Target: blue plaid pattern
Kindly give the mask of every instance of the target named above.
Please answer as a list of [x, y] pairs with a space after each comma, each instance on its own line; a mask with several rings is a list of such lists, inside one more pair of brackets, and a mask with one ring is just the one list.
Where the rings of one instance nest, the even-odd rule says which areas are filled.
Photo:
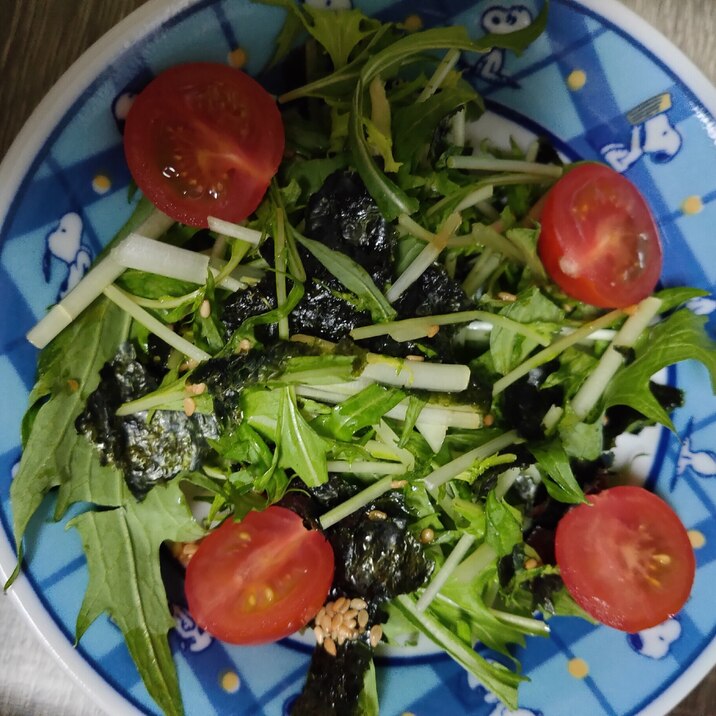
[[[654, 209], [663, 233], [665, 252], [664, 285], [694, 284], [713, 291], [716, 278], [716, 246], [709, 236], [716, 219], [716, 180], [712, 173], [716, 151], [709, 129], [715, 120], [672, 69], [618, 27], [573, 0], [553, 0], [547, 33], [520, 57], [500, 53], [491, 57], [494, 77], [474, 58], [463, 58], [463, 69], [484, 95], [489, 109], [549, 138], [570, 158], [603, 159], [607, 148], [618, 143], [626, 152], [635, 133], [639, 136], [638, 152], [624, 164], [624, 172], [641, 187]], [[0, 376], [6, 399], [0, 422], [0, 520], [8, 541], [12, 532], [8, 492], [13, 468], [19, 458], [19, 424], [34, 374], [35, 352], [24, 340], [24, 332], [55, 302], [71, 263], [48, 248], [62, 217], [75, 213], [82, 224], [77, 246], [93, 257], [122, 224], [132, 208], [126, 197], [129, 178], [121, 149], [122, 99], [169, 65], [192, 60], [224, 61], [237, 46], [247, 51], [248, 71], [257, 72], [268, 59], [282, 11], [240, 0], [199, 0], [147, 35], [98, 76], [55, 127], [28, 168], [0, 230], [0, 303], [12, 307], [13, 319], [0, 325]], [[552, 639], [532, 639], [520, 657], [530, 681], [521, 691], [521, 714], [537, 716], [635, 714], [650, 704], [687, 669], [716, 636], [716, 613], [711, 606], [716, 574], [716, 403], [703, 387], [708, 378], [702, 367], [685, 363], [670, 371], [670, 379], [686, 390], [690, 402], [674, 416], [681, 439], [664, 431], [660, 436], [648, 481], [674, 505], [694, 535], [698, 568], [694, 594], [669, 631], [671, 643], [657, 633], [630, 641], [622, 634], [569, 618], [552, 622]], [[264, 647], [234, 648], [215, 642], [196, 654], [171, 635], [188, 714], [286, 714], [304, 680], [310, 649], [289, 641]], [[379, 667], [383, 713], [508, 714], [447, 657], [380, 658]], [[51, 521], [52, 505], [49, 499], [28, 530], [32, 557], [26, 573], [45, 606], [70, 641], [87, 576], [78, 535]], [[356, 4], [385, 19], [400, 20], [416, 14], [427, 25], [463, 23], [475, 37], [482, 34], [486, 11], [498, 5], [536, 13], [539, 4], [531, 0], [368, 0]], [[90, 628], [78, 649], [98, 673], [140, 710], [148, 714], [158, 713], [137, 676], [118, 630], [104, 618]], [[711, 296], [693, 306], [707, 316], [713, 333], [716, 303]], [[221, 687], [220, 675], [228, 669], [238, 676], [239, 688], [234, 694]], [[655, 148], [650, 138], [657, 123], [672, 142]], [[665, 645], [658, 658], [644, 653], [647, 637]]]

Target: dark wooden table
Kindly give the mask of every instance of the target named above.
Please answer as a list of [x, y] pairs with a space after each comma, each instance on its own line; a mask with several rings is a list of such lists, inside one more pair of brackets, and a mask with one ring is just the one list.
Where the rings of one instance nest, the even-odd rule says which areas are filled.
[[[147, 0], [0, 0], [0, 158], [4, 154], [29, 115], [51, 86], [84, 50], [126, 15]], [[100, 712], [80, 689], [71, 684], [49, 654], [44, 652], [36, 636], [15, 612], [8, 598], [0, 598], [0, 631], [3, 635], [3, 645], [0, 649], [0, 713], [4, 716], [32, 716], [49, 713], [59, 716], [89, 716]], [[683, 50], [716, 84], [716, 0], [625, 0], [625, 4], [644, 17]], [[716, 712], [716, 669], [672, 712], [672, 716], [714, 716]]]

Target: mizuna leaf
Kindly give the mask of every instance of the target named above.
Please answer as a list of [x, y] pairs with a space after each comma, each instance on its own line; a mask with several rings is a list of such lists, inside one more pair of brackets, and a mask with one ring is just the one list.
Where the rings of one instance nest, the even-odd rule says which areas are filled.
[[528, 443], [528, 448], [536, 459], [539, 466], [546, 474], [544, 481], [547, 491], [554, 499], [568, 503], [578, 503], [585, 502], [584, 494], [573, 473], [568, 456], [561, 442], [557, 439], [540, 443]]
[[[14, 536], [18, 549], [28, 523], [44, 497], [52, 488], [72, 482], [64, 488], [58, 508], [61, 512], [77, 495], [90, 495], [79, 483], [87, 481], [89, 475], [80, 473], [88, 468], [105, 476], [111, 472], [111, 468], [101, 468], [98, 460], [92, 457], [85, 437], [77, 434], [74, 422], [82, 410], [87, 398], [99, 384], [99, 369], [115, 355], [118, 348], [127, 335], [131, 318], [106, 299], [102, 298], [95, 302], [76, 320], [50, 343], [41, 355], [39, 363], [40, 374], [34, 395], [50, 394], [49, 400], [39, 408], [32, 424], [32, 428], [23, 452], [19, 469], [10, 487], [13, 510]], [[94, 489], [93, 500], [97, 504], [116, 505], [123, 495], [120, 487], [109, 487], [106, 492]]]
[[376, 285], [368, 272], [358, 263], [343, 253], [331, 249], [320, 242], [296, 234], [297, 241], [303, 246], [337, 279], [368, 306], [374, 321], [381, 322], [391, 320], [396, 316], [396, 312]]
[[365, 113], [364, 102], [366, 91], [373, 79], [379, 76], [385, 79], [398, 68], [410, 60], [412, 56], [443, 50], [457, 49], [472, 52], [483, 52], [496, 46], [520, 52], [543, 31], [547, 20], [548, 3], [546, 1], [538, 16], [532, 24], [520, 31], [503, 35], [487, 35], [475, 41], [471, 40], [463, 26], [455, 26], [447, 28], [435, 28], [403, 37], [370, 58], [363, 67], [353, 95], [349, 125], [349, 137], [355, 165], [366, 186], [386, 218], [392, 220], [403, 214], [411, 215], [418, 210], [418, 200], [407, 194], [382, 172], [371, 155], [369, 144], [363, 130]]
[[326, 458], [330, 443], [319, 435], [307, 422], [299, 410], [296, 401], [294, 389], [290, 387], [280, 388], [281, 400], [281, 409], [278, 423], [280, 432], [277, 438], [277, 449], [279, 453], [279, 467], [292, 469], [308, 487], [315, 487], [326, 482], [328, 478]]
[[637, 347], [635, 360], [620, 370], [611, 381], [605, 393], [605, 409], [614, 405], [628, 405], [648, 418], [664, 425], [671, 430], [675, 430], [672, 421], [649, 389], [649, 379], [663, 368], [681, 361], [693, 359], [701, 362], [709, 371], [712, 391], [716, 392], [716, 342], [710, 339], [704, 328], [706, 317], [696, 315], [687, 309], [681, 309], [646, 331]]
[[77, 640], [81, 639], [86, 630], [102, 613], [106, 613], [124, 634], [127, 646], [148, 691], [167, 716], [179, 716], [183, 713], [176, 671], [166, 634], [174, 625], [168, 606], [160, 572], [159, 549], [163, 541], [195, 541], [205, 533], [194, 520], [177, 481], [153, 487], [142, 503], [130, 498], [123, 507], [101, 512], [87, 512], [73, 519], [68, 525], [78, 528], [83, 545], [89, 570], [89, 583], [77, 620]]

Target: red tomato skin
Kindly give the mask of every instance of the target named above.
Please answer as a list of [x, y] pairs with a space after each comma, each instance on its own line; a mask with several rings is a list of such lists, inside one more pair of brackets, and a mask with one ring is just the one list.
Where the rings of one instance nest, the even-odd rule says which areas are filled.
[[198, 625], [222, 641], [246, 645], [272, 642], [288, 636], [308, 624], [324, 603], [332, 584], [334, 569], [333, 550], [322, 532], [306, 529], [300, 516], [284, 507], [272, 506], [261, 512], [251, 512], [238, 524], [229, 518], [203, 540], [187, 566], [185, 588], [189, 610]]
[[282, 119], [275, 101], [258, 82], [240, 70], [215, 63], [192, 63], [173, 67], [161, 73], [135, 98], [126, 119], [124, 134], [125, 156], [132, 176], [141, 190], [156, 207], [177, 221], [188, 225], [206, 227], [208, 215], [234, 222], [241, 222], [257, 208], [282, 159], [285, 143]]
[[569, 170], [548, 192], [541, 218], [542, 223], [538, 244], [538, 253], [550, 277], [567, 295], [594, 306], [605, 308], [623, 308], [633, 305], [651, 294], [657, 284], [662, 268], [662, 250], [657, 227], [647, 203], [632, 182], [609, 167], [594, 163], [586, 163]]
[[[588, 496], [589, 505], [580, 505], [570, 510], [558, 524], [555, 545], [556, 558], [564, 583], [574, 600], [589, 614], [602, 623], [619, 630], [632, 633], [655, 626], [678, 612], [689, 597], [695, 576], [695, 556], [685, 528], [672, 508], [658, 496], [641, 487], [619, 486]], [[651, 557], [640, 561], [636, 558], [646, 552]], [[667, 563], [653, 564], [653, 555]]]

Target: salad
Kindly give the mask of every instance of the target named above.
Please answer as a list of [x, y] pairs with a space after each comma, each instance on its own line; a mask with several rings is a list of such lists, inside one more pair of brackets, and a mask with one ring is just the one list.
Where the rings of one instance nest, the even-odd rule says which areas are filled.
[[[24, 455], [11, 490], [17, 543], [44, 496], [57, 487], [57, 518], [76, 502], [93, 506], [71, 521], [83, 540], [91, 580], [77, 621], [78, 638], [103, 611], [119, 626], [150, 694], [168, 715], [183, 711], [166, 632], [174, 625], [167, 602], [185, 602], [198, 624], [222, 640], [243, 645], [279, 639], [301, 629], [314, 632], [316, 647], [303, 692], [292, 709], [297, 714], [379, 712], [372, 656], [380, 643], [413, 644], [418, 635], [433, 642], [513, 708], [522, 676], [509, 648], [529, 635], [548, 635], [551, 615], [581, 615], [626, 631], [639, 631], [676, 613], [689, 595], [695, 562], [685, 530], [666, 503], [640, 487], [614, 485], [609, 453], [617, 436], [657, 422], [672, 427], [668, 413], [682, 399], [678, 390], [650, 380], [661, 368], [683, 359], [700, 359], [716, 377], [716, 355], [699, 319], [682, 305], [703, 292], [685, 287], [654, 292], [662, 265], [658, 233], [644, 200], [627, 180], [600, 164], [565, 165], [545, 140], [523, 150], [467, 143], [466, 126], [482, 112], [481, 98], [457, 71], [460, 55], [499, 46], [519, 52], [543, 30], [547, 9], [524, 31], [472, 41], [460, 27], [414, 32], [349, 11], [329, 12], [277, 1], [288, 13], [271, 68], [259, 84], [237, 69], [203, 63], [176, 67], [157, 77], [135, 100], [124, 131], [127, 162], [142, 195], [134, 215], [85, 279], [27, 337], [43, 350], [23, 429]], [[496, 652], [488, 661], [472, 648], [478, 641]], [[279, 108], [267, 91], [280, 87]]]

